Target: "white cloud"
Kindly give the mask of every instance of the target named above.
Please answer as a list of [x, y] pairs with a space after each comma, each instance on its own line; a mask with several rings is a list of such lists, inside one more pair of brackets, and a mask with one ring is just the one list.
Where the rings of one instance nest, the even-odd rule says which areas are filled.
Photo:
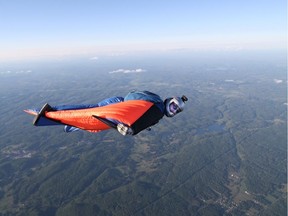
[[91, 57], [90, 60], [95, 60], [95, 61], [99, 59], [96, 55], [95, 57]]
[[274, 78], [274, 82], [277, 84], [279, 84], [283, 82], [283, 80], [275, 79]]
[[140, 69], [131, 69], [133, 70], [125, 69], [120, 69], [109, 72], [110, 74], [115, 73], [126, 73], [124, 74], [131, 73], [139, 73], [146, 72], [146, 70], [144, 69], [138, 68]]
[[5, 75], [10, 74], [8, 75], [12, 74], [10, 75], [17, 74], [25, 74], [32, 73], [32, 70], [24, 70], [14, 71], [6, 70], [8, 71], [4, 71], [0, 72], [0, 74]]

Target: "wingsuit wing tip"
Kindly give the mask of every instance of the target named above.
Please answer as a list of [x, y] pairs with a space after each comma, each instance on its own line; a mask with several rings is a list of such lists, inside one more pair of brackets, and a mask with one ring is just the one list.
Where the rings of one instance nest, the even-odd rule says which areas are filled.
[[36, 116], [38, 113], [34, 110], [30, 109], [26, 109], [22, 111], [24, 111], [24, 112], [29, 114], [32, 115]]
[[43, 115], [46, 111], [51, 111], [52, 109], [52, 107], [47, 103], [45, 104], [44, 104], [42, 108], [41, 107], [40, 111], [36, 109], [28, 109], [22, 110], [27, 113], [35, 116], [39, 115]]
[[47, 102], [41, 109], [40, 111], [35, 117], [33, 121], [33, 125], [37, 126], [38, 124], [38, 122], [42, 117], [45, 118], [45, 113], [53, 109], [52, 108]]

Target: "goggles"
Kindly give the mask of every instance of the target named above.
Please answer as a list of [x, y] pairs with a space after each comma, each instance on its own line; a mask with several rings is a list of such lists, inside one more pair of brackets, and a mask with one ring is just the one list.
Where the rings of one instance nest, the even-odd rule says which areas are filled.
[[189, 99], [187, 97], [183, 95], [180, 99], [180, 97], [167, 98], [164, 103], [165, 103], [165, 107], [166, 111], [165, 115], [168, 117], [172, 117], [179, 113], [183, 111], [184, 106], [185, 102]]
[[181, 112], [181, 108], [174, 102], [173, 102], [169, 104], [169, 108], [170, 112], [174, 114], [174, 115], [180, 112]]

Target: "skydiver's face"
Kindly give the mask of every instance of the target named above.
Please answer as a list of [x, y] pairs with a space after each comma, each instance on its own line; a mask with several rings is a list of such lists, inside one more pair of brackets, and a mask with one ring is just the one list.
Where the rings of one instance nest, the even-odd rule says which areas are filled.
[[173, 101], [170, 105], [169, 103], [169, 109], [172, 114], [173, 112], [173, 115], [175, 115], [180, 112], [181, 112], [181, 110], [179, 106], [174, 102]]

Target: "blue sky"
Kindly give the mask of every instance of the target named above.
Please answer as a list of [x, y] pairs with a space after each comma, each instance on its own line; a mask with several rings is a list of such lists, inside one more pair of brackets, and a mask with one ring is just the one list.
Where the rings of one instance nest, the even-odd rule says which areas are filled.
[[0, 0], [0, 58], [19, 58], [56, 55], [63, 55], [77, 53], [124, 52], [136, 50], [197, 49], [209, 50], [218, 49], [285, 49], [286, 44], [287, 6], [286, 0], [204, 0], [151, 0], [141, 1], [123, 0], [119, 1], [103, 0], [80, 0], [76, 1], [60, 0], [41, 1], [35, 0]]

